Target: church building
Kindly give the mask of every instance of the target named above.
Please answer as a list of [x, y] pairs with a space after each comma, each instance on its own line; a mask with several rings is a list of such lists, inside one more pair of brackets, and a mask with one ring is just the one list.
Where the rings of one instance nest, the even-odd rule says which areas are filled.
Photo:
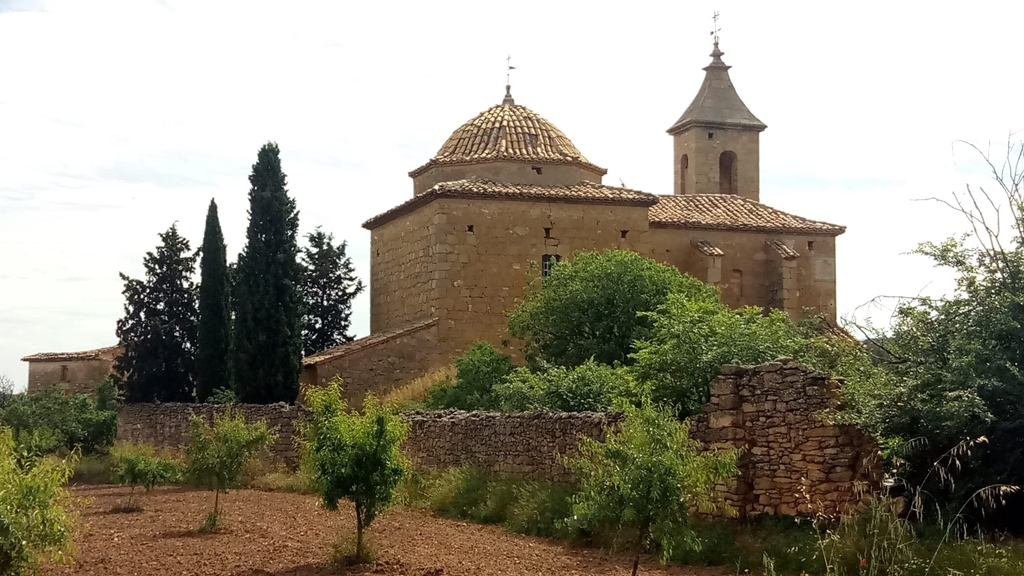
[[747, 107], [736, 92], [716, 41], [703, 81], [693, 101], [667, 131], [673, 141], [674, 186], [670, 194], [655, 194], [602, 183], [607, 170], [590, 162], [553, 123], [514, 100], [508, 86], [502, 103], [488, 108], [455, 130], [433, 158], [411, 172], [412, 198], [363, 223], [372, 236], [370, 273], [371, 335], [304, 359], [303, 384], [321, 384], [339, 375], [344, 379], [347, 398], [357, 406], [366, 392], [385, 393], [388, 389], [448, 363], [479, 339], [502, 346], [509, 342], [506, 314], [522, 300], [534, 263], [543, 275], [558, 261], [572, 258], [573, 252], [612, 249], [635, 251], [720, 288], [725, 304], [780, 309], [797, 318], [810, 314], [836, 320], [835, 240], [846, 228], [789, 214], [761, 202], [759, 187], [759, 136], [766, 127]]

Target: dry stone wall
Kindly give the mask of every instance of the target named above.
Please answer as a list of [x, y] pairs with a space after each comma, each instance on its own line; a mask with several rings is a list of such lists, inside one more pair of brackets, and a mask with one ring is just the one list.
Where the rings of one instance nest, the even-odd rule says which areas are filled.
[[857, 484], [868, 488], [877, 487], [881, 479], [881, 460], [878, 446], [874, 439], [854, 426], [831, 425], [826, 415], [840, 406], [838, 382], [821, 373], [785, 359], [754, 367], [724, 366], [712, 384], [710, 401], [692, 421], [691, 435], [711, 449], [735, 447], [742, 450], [739, 478], [720, 489], [741, 515], [765, 513], [789, 514], [817, 512], [833, 513], [859, 501]]
[[[740, 448], [739, 478], [718, 488], [741, 516], [764, 513], [793, 514], [816, 511], [835, 512], [858, 501], [856, 486], [877, 487], [881, 477], [881, 461], [876, 441], [855, 427], [828, 424], [826, 415], [839, 406], [838, 382], [802, 365], [783, 359], [755, 367], [725, 366], [712, 385], [711, 400], [691, 422], [691, 435], [708, 449]], [[570, 479], [568, 471], [557, 461], [556, 454], [574, 454], [580, 435], [599, 439], [622, 418], [620, 414], [539, 412], [512, 414], [451, 411], [403, 413], [411, 428], [404, 450], [416, 467], [440, 469], [468, 465], [496, 474], [532, 479], [562, 481]], [[192, 410], [209, 417], [224, 406], [178, 404], [136, 405], [122, 406], [118, 414], [118, 439], [152, 443], [158, 446], [178, 446], [184, 443]], [[278, 458], [293, 465], [297, 456], [292, 443], [296, 421], [306, 414], [301, 407], [279, 404], [266, 406], [244, 405], [234, 407], [250, 421], [262, 419], [279, 428], [280, 436], [273, 450]]]
[[509, 414], [449, 410], [437, 412], [408, 412], [403, 415], [410, 423], [410, 434], [403, 448], [415, 467], [439, 469], [468, 465], [502, 476], [559, 481], [570, 480], [570, 472], [557, 461], [556, 454], [575, 455], [579, 436], [603, 439], [605, 429], [619, 421], [621, 414], [584, 412], [579, 413], [533, 412]]
[[[157, 404], [126, 404], [119, 407], [117, 417], [117, 441], [145, 443], [164, 448], [176, 448], [185, 445], [192, 414], [199, 414], [211, 422], [215, 413], [224, 413], [228, 407], [224, 405], [173, 403]], [[296, 465], [298, 456], [293, 441], [296, 434], [296, 424], [305, 412], [302, 407], [283, 403], [266, 405], [243, 404], [230, 406], [232, 414], [241, 414], [247, 422], [266, 421], [269, 426], [277, 428], [278, 437], [271, 449], [273, 456], [288, 465]]]

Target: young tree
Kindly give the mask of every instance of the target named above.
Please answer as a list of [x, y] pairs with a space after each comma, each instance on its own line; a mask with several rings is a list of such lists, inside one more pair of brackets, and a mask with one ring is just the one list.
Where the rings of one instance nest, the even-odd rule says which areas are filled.
[[190, 252], [189, 242], [179, 234], [175, 224], [160, 235], [161, 243], [154, 253], [148, 251], [144, 259], [146, 277], [141, 280], [119, 274], [124, 283], [125, 316], [117, 322], [117, 335], [125, 350], [117, 361], [116, 370], [125, 375], [125, 399], [129, 402], [191, 402], [193, 398], [196, 344], [198, 327], [197, 292], [193, 280], [196, 256]]
[[581, 438], [578, 456], [560, 459], [577, 477], [580, 489], [572, 498], [572, 517], [566, 520], [570, 525], [607, 530], [629, 538], [628, 545], [634, 555], [632, 575], [636, 576], [641, 552], [654, 547], [659, 548], [663, 563], [677, 546], [696, 547], [700, 543], [689, 524], [692, 507], [707, 510], [721, 509], [721, 502], [714, 492], [715, 485], [738, 474], [736, 450], [703, 451], [699, 443], [689, 437], [689, 423], [677, 421], [672, 413], [644, 403], [639, 407], [623, 405], [625, 419], [617, 429], [609, 429], [604, 442], [585, 437]]
[[303, 430], [304, 456], [312, 472], [312, 480], [321, 496], [324, 505], [330, 510], [337, 510], [340, 499], [348, 499], [354, 504], [356, 516], [356, 560], [363, 560], [363, 532], [377, 516], [392, 505], [396, 488], [409, 467], [400, 448], [407, 435], [409, 426], [402, 418], [386, 409], [372, 396], [365, 398], [363, 414], [348, 411], [337, 380], [324, 388], [315, 387], [308, 390], [307, 402], [311, 415]]
[[121, 443], [114, 446], [111, 451], [113, 470], [119, 482], [130, 487], [130, 493], [126, 504], [115, 507], [113, 511], [122, 512], [136, 512], [142, 510], [142, 506], [132, 500], [136, 487], [143, 487], [147, 493], [157, 484], [174, 482], [181, 477], [181, 467], [178, 462], [167, 458], [162, 458], [156, 455], [153, 446], [144, 444]]
[[250, 203], [246, 245], [239, 257], [233, 296], [236, 304], [232, 337], [232, 376], [239, 400], [249, 403], [293, 402], [297, 396], [302, 354], [302, 322], [301, 279], [297, 243], [298, 215], [294, 200], [287, 194], [286, 175], [282, 172], [278, 146], [268, 142], [260, 149], [249, 179], [251, 186], [249, 197]]
[[351, 323], [352, 300], [364, 290], [364, 285], [355, 275], [355, 270], [350, 257], [346, 253], [347, 243], [333, 244], [333, 235], [323, 232], [318, 226], [315, 231], [306, 235], [309, 245], [303, 248], [302, 258], [303, 274], [303, 298], [305, 311], [303, 336], [304, 354], [309, 355], [352, 340], [352, 336], [348, 333]]
[[234, 416], [228, 412], [214, 415], [212, 426], [201, 415], [193, 414], [185, 449], [187, 462], [185, 472], [187, 478], [195, 485], [214, 491], [214, 509], [208, 514], [201, 529], [207, 531], [215, 530], [220, 527], [219, 495], [238, 482], [245, 466], [268, 448], [276, 440], [276, 433], [269, 428], [263, 420], [248, 425], [241, 414]]
[[228, 387], [228, 356], [230, 344], [230, 318], [226, 250], [215, 201], [211, 199], [207, 215], [200, 262], [201, 280], [199, 288], [199, 310], [196, 394], [198, 402], [205, 402], [215, 389]]
[[75, 515], [69, 511], [70, 499], [64, 485], [71, 475], [77, 453], [64, 460], [49, 458], [32, 459], [28, 463], [17, 453], [10, 428], [0, 427], [0, 513], [0, 574], [14, 576], [33, 573], [40, 560], [67, 561]]
[[651, 321], [641, 313], [652, 312], [665, 302], [670, 293], [679, 292], [691, 298], [714, 302], [718, 300], [717, 290], [666, 265], [632, 252], [609, 250], [603, 252], [582, 252], [575, 254], [574, 259], [556, 264], [548, 277], [537, 281], [520, 306], [509, 315], [509, 328], [512, 335], [526, 341], [528, 354], [556, 365], [571, 367], [580, 365], [591, 358], [606, 365], [618, 362], [628, 364], [634, 341], [645, 336]]

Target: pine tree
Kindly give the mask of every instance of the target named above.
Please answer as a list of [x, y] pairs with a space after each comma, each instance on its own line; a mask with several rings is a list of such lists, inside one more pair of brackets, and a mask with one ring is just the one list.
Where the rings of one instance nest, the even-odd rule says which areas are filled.
[[124, 382], [126, 402], [193, 402], [196, 345], [198, 328], [197, 291], [193, 280], [196, 257], [190, 250], [189, 242], [179, 234], [175, 224], [166, 231], [159, 235], [162, 243], [152, 252], [147, 252], [144, 261], [146, 272], [144, 279], [134, 279], [122, 274], [125, 316], [117, 322], [117, 335], [125, 350], [117, 362], [116, 371], [127, 375]]
[[297, 396], [302, 354], [301, 270], [297, 262], [298, 252], [297, 239], [298, 215], [294, 200], [287, 194], [286, 175], [282, 172], [278, 145], [269, 142], [261, 148], [249, 178], [251, 186], [247, 242], [238, 260], [233, 297], [236, 303], [232, 339], [232, 376], [239, 401], [251, 403], [293, 402]]
[[303, 248], [302, 260], [303, 270], [303, 299], [305, 310], [303, 337], [304, 353], [308, 355], [351, 341], [353, 337], [349, 333], [353, 299], [364, 290], [364, 285], [356, 276], [351, 259], [346, 253], [347, 243], [333, 244], [333, 235], [325, 233], [319, 227], [306, 237], [310, 245]]
[[200, 263], [201, 279], [199, 290], [199, 311], [196, 394], [198, 402], [205, 402], [216, 388], [229, 387], [228, 374], [228, 357], [230, 342], [230, 318], [226, 250], [215, 201], [211, 199], [207, 216]]

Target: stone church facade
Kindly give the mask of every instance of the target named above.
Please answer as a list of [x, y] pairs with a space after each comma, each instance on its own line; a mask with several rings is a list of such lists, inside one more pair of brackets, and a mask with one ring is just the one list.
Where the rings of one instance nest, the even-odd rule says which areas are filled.
[[780, 309], [795, 317], [813, 314], [836, 320], [835, 240], [846, 228], [782, 212], [759, 201], [759, 134], [767, 127], [751, 113], [737, 94], [716, 42], [697, 97], [668, 130], [674, 142], [674, 190], [663, 196], [601, 183], [606, 170], [590, 162], [557, 127], [530, 109], [515, 102], [507, 86], [504, 100], [471, 119], [452, 134], [433, 158], [412, 172], [413, 194], [409, 200], [363, 223], [371, 235], [371, 335], [304, 359], [303, 383], [312, 386], [342, 375], [349, 400], [358, 405], [367, 391], [379, 393], [446, 363], [480, 339], [500, 346], [508, 342], [505, 315], [517, 305], [534, 275], [581, 250], [622, 249], [643, 254], [720, 288], [726, 304]]

